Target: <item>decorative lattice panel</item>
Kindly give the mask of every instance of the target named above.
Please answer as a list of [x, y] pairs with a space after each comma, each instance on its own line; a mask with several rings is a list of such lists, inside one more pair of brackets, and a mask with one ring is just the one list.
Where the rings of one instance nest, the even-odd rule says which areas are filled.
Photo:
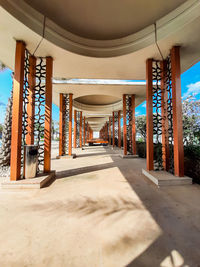
[[111, 146], [113, 143], [113, 121], [111, 117], [110, 123], [111, 135]]
[[64, 155], [68, 154], [69, 150], [69, 94], [64, 94], [63, 97], [63, 124], [62, 122], [63, 128], [63, 141], [62, 145], [63, 143], [62, 151], [63, 155]]
[[78, 147], [79, 149], [80, 145], [80, 125], [81, 115], [81, 111], [77, 111], [76, 126], [76, 147]]
[[23, 95], [23, 105], [22, 122], [22, 138], [21, 155], [21, 167], [23, 167], [24, 148], [24, 145], [26, 145], [26, 136], [28, 133], [27, 127], [28, 125], [28, 121], [27, 104], [29, 103], [28, 100], [29, 92], [28, 94], [29, 86], [28, 78], [30, 71], [29, 73], [30, 61], [29, 63], [30, 54], [28, 50], [25, 50], [24, 70], [24, 78]]
[[127, 151], [131, 154], [133, 154], [133, 150], [132, 146], [133, 148], [132, 137], [132, 96], [130, 95], [126, 95], [126, 121], [127, 137]]
[[[35, 102], [34, 123], [34, 144], [38, 146], [38, 173], [44, 164], [44, 134], [45, 112], [45, 92], [46, 84], [45, 86], [46, 70], [46, 58], [37, 58], [36, 64], [35, 71], [36, 84], [34, 90], [34, 97], [33, 101]], [[29, 84], [28, 80], [30, 64], [30, 57], [31, 55], [28, 50], [25, 50], [24, 73], [24, 77], [23, 98], [23, 102], [22, 125], [22, 152], [21, 165], [23, 165], [23, 159], [24, 145], [26, 145], [26, 136], [28, 133], [27, 127], [28, 125], [28, 115], [27, 110], [29, 91]]]
[[161, 113], [162, 101], [162, 97], [161, 82], [162, 72], [160, 64], [160, 61], [153, 61], [152, 70], [153, 90], [153, 132], [154, 152], [154, 166], [155, 170], [158, 170], [163, 169], [162, 152], [162, 117]]
[[38, 159], [38, 171], [41, 170], [41, 169], [44, 164], [44, 133], [45, 113], [45, 91], [46, 87], [45, 83], [46, 75], [46, 59], [44, 58], [39, 58], [37, 59], [36, 70], [36, 76], [35, 97], [35, 118], [34, 122], [35, 126], [34, 130], [35, 142], [38, 146], [38, 150], [39, 154]]
[[[169, 56], [166, 61], [166, 71], [163, 73], [164, 70], [161, 69], [160, 61], [153, 61], [152, 71], [153, 87], [153, 131], [154, 153], [154, 170], [163, 170], [163, 154], [165, 150], [163, 146], [163, 143], [169, 143], [169, 170], [172, 174], [174, 170], [173, 147], [173, 123], [172, 100], [172, 91], [171, 68], [171, 61]], [[166, 119], [168, 125], [167, 129], [163, 129], [162, 125], [165, 124]], [[162, 131], [166, 131], [164, 133], [165, 142], [161, 139], [163, 138]], [[163, 76], [163, 81], [164, 85], [162, 89], [161, 84], [161, 80]], [[163, 108], [165, 112], [163, 114], [167, 114], [167, 116], [163, 115], [161, 110]], [[167, 96], [165, 99], [164, 97], [167, 89]]]
[[172, 99], [172, 83], [171, 64], [171, 58], [169, 55], [167, 59], [167, 63], [166, 80], [166, 88], [168, 96], [167, 103], [167, 111], [168, 129], [168, 133], [169, 151], [169, 172], [174, 173], [174, 154], [173, 143], [174, 139], [173, 134], [173, 118]]
[[114, 140], [116, 147], [118, 144], [118, 113], [116, 110], [114, 113]]

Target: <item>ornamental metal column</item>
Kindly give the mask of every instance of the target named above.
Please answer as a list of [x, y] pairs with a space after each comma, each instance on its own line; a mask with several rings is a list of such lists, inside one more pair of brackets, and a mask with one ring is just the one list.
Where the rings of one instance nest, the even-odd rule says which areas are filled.
[[86, 132], [86, 126], [85, 121], [85, 117], [84, 115], [83, 122], [83, 145], [85, 146]]
[[132, 155], [136, 154], [136, 140], [135, 121], [135, 95], [123, 95], [123, 141], [124, 151], [124, 155], [127, 155], [127, 152]]
[[82, 148], [82, 111], [80, 111], [80, 115], [79, 128], [79, 132], [80, 134], [79, 139], [79, 147]]
[[119, 147], [119, 135], [121, 136], [121, 133], [119, 134], [119, 127], [120, 129], [119, 124], [119, 119], [120, 113], [118, 111], [114, 111], [113, 114], [113, 130], [114, 136], [113, 134], [114, 138], [114, 145]]
[[90, 140], [89, 139], [89, 123], [87, 121], [87, 140], [86, 141]]
[[109, 145], [111, 145], [111, 117], [109, 117]]
[[179, 47], [173, 47], [170, 54], [164, 62], [148, 59], [147, 62], [147, 170], [166, 170], [177, 176], [184, 177], [184, 158], [183, 145], [182, 122], [181, 94], [180, 75], [180, 62]]
[[10, 173], [11, 171], [10, 178], [12, 180], [19, 180], [21, 177], [21, 154], [22, 132], [22, 117], [23, 101], [23, 97], [24, 75], [24, 69], [25, 49], [25, 45], [22, 41], [17, 41], [16, 45], [15, 60], [15, 66], [13, 86], [13, 100], [12, 117], [12, 121], [11, 144], [11, 160], [10, 164], [11, 168]]
[[169, 161], [170, 157], [169, 148], [169, 135], [168, 130], [169, 132], [169, 127], [168, 112], [167, 114], [168, 108], [168, 99], [167, 82], [167, 78], [166, 80], [167, 74], [167, 62], [168, 61], [164, 60], [160, 62], [161, 72], [161, 106], [162, 126], [162, 155], [163, 167], [165, 171], [169, 171]]
[[150, 171], [154, 169], [153, 156], [153, 111], [153, 88], [152, 69], [152, 64], [153, 60], [152, 59], [148, 59], [146, 62], [146, 156], [147, 170]]
[[136, 146], [136, 131], [135, 116], [135, 95], [132, 95], [131, 98], [131, 104], [132, 120], [132, 154], [135, 155], [136, 155], [137, 151]]
[[76, 111], [76, 118], [74, 119], [75, 121], [75, 134], [77, 135], [74, 135], [75, 139], [76, 139], [75, 143], [75, 147], [80, 148], [82, 145], [82, 111]]
[[36, 59], [34, 56], [30, 56], [29, 59], [29, 68], [28, 81], [29, 85], [28, 90], [28, 94], [27, 113], [27, 127], [26, 144], [29, 145], [33, 145], [34, 143], [34, 127], [35, 109], [35, 96], [36, 74]]
[[[26, 48], [24, 43], [20, 41], [17, 41], [16, 46], [16, 51], [15, 72], [13, 86], [13, 114], [11, 140], [11, 180], [17, 180], [22, 178], [24, 145], [36, 144], [38, 147], [38, 168], [37, 173], [42, 171], [49, 172], [51, 168], [50, 162], [51, 158], [51, 128], [52, 106], [52, 75], [53, 61], [51, 57], [43, 58], [35, 58]], [[46, 83], [42, 83], [44, 79]], [[44, 142], [40, 141], [44, 138]]]
[[113, 110], [112, 123], [112, 143], [114, 149], [115, 146], [115, 113]]
[[121, 112], [119, 109], [118, 114], [118, 147], [121, 148]]
[[76, 143], [77, 129], [77, 110], [74, 110], [74, 147], [75, 149], [77, 144]]
[[180, 47], [176, 46], [172, 48], [170, 53], [171, 57], [171, 67], [172, 89], [172, 94], [173, 116], [173, 124], [174, 146], [174, 175], [176, 176], [183, 177], [184, 175], [184, 159], [183, 138], [183, 132], [182, 117], [182, 113], [181, 92], [181, 81], [180, 74], [181, 76], [180, 63]]
[[71, 156], [72, 154], [72, 112], [73, 98], [73, 94], [70, 93], [69, 96], [69, 142], [68, 155]]
[[51, 168], [51, 133], [52, 113], [52, 79], [53, 65], [53, 61], [52, 57], [47, 57], [46, 60], [46, 77], [45, 81], [46, 81], [45, 100], [45, 117], [44, 136], [44, 172], [50, 172]]
[[70, 153], [72, 153], [71, 145], [72, 129], [71, 125], [72, 119], [72, 94], [60, 94], [60, 104], [59, 131], [59, 156], [68, 155], [66, 154], [71, 155]]
[[64, 97], [62, 93], [60, 95], [59, 115], [59, 156], [63, 156], [65, 154], [64, 147], [65, 146], [64, 133], [65, 124], [64, 115], [65, 111], [64, 110], [65, 106], [64, 108]]
[[123, 141], [124, 155], [127, 155], [127, 134], [126, 119], [126, 96], [124, 93], [123, 98]]

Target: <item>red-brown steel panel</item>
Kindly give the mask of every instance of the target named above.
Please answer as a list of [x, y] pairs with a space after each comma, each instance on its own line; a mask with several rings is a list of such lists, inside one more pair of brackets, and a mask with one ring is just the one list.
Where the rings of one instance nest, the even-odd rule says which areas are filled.
[[71, 157], [72, 153], [72, 110], [73, 98], [73, 94], [70, 93], [69, 96], [69, 144], [68, 153]]
[[152, 59], [148, 59], [146, 62], [146, 121], [146, 150], [147, 170], [149, 170], [149, 171], [154, 169], [153, 156], [153, 98], [153, 94], [152, 67]]
[[27, 127], [26, 144], [29, 145], [33, 145], [34, 143], [34, 125], [35, 107], [35, 86], [36, 80], [35, 76], [36, 68], [36, 59], [34, 56], [30, 56], [29, 59], [29, 68], [28, 81], [29, 85], [28, 92], [27, 114]]
[[44, 137], [44, 172], [50, 172], [51, 168], [51, 133], [52, 113], [52, 79], [53, 65], [53, 61], [52, 57], [47, 57], [46, 60], [46, 82], [45, 101], [45, 118]]
[[180, 61], [180, 47], [176, 46], [171, 49], [171, 60], [172, 82], [172, 94], [173, 116], [173, 124], [174, 146], [174, 172], [175, 176], [183, 177], [184, 175], [184, 158], [183, 139], [183, 133], [182, 116], [182, 112], [181, 91], [181, 81], [180, 74], [181, 76]]
[[60, 99], [59, 114], [59, 156], [62, 156], [63, 154], [63, 110], [64, 112], [63, 98], [64, 98], [62, 93], [60, 93]]
[[127, 135], [126, 120], [126, 96], [124, 93], [123, 98], [123, 143], [124, 151], [124, 155], [127, 155]]
[[162, 93], [161, 98], [161, 106], [162, 124], [162, 152], [163, 166], [164, 170], [168, 171], [169, 169], [169, 142], [168, 137], [169, 139], [168, 133], [168, 129], [169, 125], [168, 125], [167, 106], [168, 94], [167, 90], [166, 77], [167, 67], [167, 63], [164, 59], [160, 64], [162, 72], [161, 73], [161, 89]]
[[133, 155], [136, 155], [137, 151], [136, 150], [136, 132], [135, 117], [135, 95], [132, 95], [131, 98], [131, 104], [132, 120], [132, 147]]
[[118, 147], [121, 148], [121, 112], [119, 109], [118, 114]]
[[15, 66], [13, 86], [13, 98], [12, 121], [11, 144], [11, 160], [10, 164], [11, 168], [10, 173], [11, 171], [10, 178], [12, 180], [19, 180], [21, 177], [21, 152], [22, 130], [22, 119], [23, 97], [24, 75], [24, 69], [25, 49], [25, 45], [22, 41], [17, 41], [16, 43], [15, 62]]

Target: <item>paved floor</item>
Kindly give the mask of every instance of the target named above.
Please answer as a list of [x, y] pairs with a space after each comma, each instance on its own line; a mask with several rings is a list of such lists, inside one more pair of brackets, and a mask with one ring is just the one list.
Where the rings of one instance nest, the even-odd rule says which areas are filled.
[[52, 161], [52, 168], [57, 170], [57, 180], [48, 187], [40, 190], [0, 190], [0, 267], [46, 266], [65, 267], [119, 267], [123, 266], [146, 267], [190, 266], [195, 267], [200, 266], [200, 185], [167, 187], [159, 189], [149, 182], [141, 173], [141, 168], [145, 166], [145, 161], [141, 159], [121, 159], [112, 149], [100, 147], [89, 147], [84, 150], [77, 150], [78, 158], [55, 160], [56, 153], [54, 153]]

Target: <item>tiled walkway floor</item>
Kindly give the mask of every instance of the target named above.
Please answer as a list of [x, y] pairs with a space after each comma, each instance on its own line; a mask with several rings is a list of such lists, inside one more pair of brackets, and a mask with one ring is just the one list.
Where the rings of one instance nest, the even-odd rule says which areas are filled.
[[148, 181], [141, 173], [141, 169], [145, 166], [145, 159], [121, 159], [112, 149], [101, 147], [88, 147], [83, 150], [77, 149], [77, 159], [55, 159], [56, 153], [53, 153], [52, 168], [57, 170], [57, 180], [48, 187], [38, 190], [0, 191], [0, 267], [33, 266], [40, 267], [45, 266], [52, 267], [93, 267], [97, 266], [114, 267], [122, 266], [147, 267], [189, 266], [194, 267], [200, 266], [200, 185], [167, 187], [159, 189]]

